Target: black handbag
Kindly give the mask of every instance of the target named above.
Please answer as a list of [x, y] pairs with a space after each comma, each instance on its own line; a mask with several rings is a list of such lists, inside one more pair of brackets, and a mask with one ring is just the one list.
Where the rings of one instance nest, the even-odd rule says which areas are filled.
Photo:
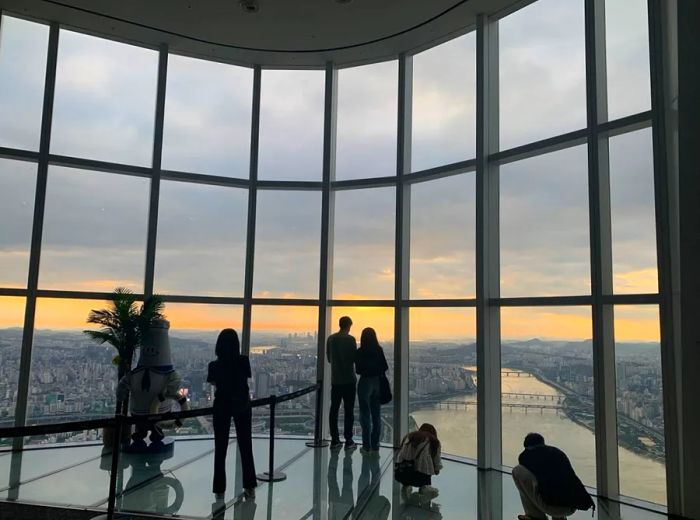
[[424, 446], [418, 451], [413, 460], [404, 460], [400, 462], [396, 462], [394, 465], [394, 476], [397, 481], [404, 485], [413, 485], [416, 481], [416, 474], [419, 473], [415, 468], [415, 461], [431, 442], [426, 442]]
[[381, 405], [387, 404], [391, 402], [393, 398], [391, 387], [388, 379], [385, 375], [381, 375], [379, 382], [380, 386], [379, 393], [379, 401]]

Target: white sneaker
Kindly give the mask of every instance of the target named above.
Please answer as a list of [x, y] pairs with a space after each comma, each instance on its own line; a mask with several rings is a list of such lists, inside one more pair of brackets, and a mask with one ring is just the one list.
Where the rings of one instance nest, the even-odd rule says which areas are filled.
[[439, 490], [429, 485], [419, 487], [419, 493], [423, 499], [428, 501], [436, 498], [439, 494]]

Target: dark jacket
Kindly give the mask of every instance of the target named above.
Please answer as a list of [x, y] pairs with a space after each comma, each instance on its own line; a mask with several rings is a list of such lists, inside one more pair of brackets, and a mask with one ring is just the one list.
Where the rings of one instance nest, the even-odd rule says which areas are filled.
[[342, 385], [355, 383], [356, 379], [354, 368], [354, 364], [357, 348], [356, 339], [348, 333], [342, 332], [338, 332], [328, 336], [326, 347], [326, 352], [327, 358], [331, 366], [331, 383], [335, 385]]
[[248, 357], [238, 355], [230, 363], [225, 363], [218, 359], [209, 363], [208, 368], [207, 382], [216, 386], [215, 399], [219, 400], [246, 401], [250, 398], [249, 392], [248, 379], [252, 377], [250, 363]]
[[384, 374], [389, 369], [382, 347], [373, 348], [361, 347], [357, 351], [355, 361], [356, 371], [358, 375], [369, 377], [376, 377]]
[[544, 501], [549, 505], [575, 508], [581, 510], [587, 510], [594, 506], [593, 501], [580, 480], [575, 473], [569, 460], [565, 453], [553, 446], [543, 445], [525, 449], [519, 456], [519, 463], [535, 475], [540, 493]]

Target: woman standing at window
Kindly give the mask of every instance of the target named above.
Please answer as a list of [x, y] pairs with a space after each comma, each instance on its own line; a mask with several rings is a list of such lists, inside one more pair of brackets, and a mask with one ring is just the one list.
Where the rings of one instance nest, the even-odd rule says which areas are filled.
[[237, 333], [232, 329], [223, 329], [218, 337], [215, 349], [217, 359], [209, 363], [207, 381], [216, 387], [214, 402], [213, 424], [215, 435], [215, 453], [213, 491], [218, 496], [222, 496], [226, 489], [226, 473], [225, 469], [231, 419], [235, 423], [237, 442], [241, 458], [244, 493], [249, 498], [254, 497], [257, 483], [252, 446], [252, 413], [248, 383], [248, 379], [252, 377], [249, 358], [240, 354], [240, 345]]
[[389, 368], [382, 348], [379, 344], [375, 330], [371, 328], [365, 328], [361, 334], [360, 347], [357, 352], [356, 361], [356, 372], [360, 377], [358, 385], [358, 396], [360, 411], [360, 419], [363, 445], [361, 451], [366, 454], [372, 452], [378, 452], [381, 433], [380, 386], [380, 379]]

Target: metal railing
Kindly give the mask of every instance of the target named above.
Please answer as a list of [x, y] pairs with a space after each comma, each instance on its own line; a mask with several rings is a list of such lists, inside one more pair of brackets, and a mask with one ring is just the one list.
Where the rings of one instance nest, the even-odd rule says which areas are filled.
[[[154, 414], [143, 416], [126, 416], [119, 414], [108, 418], [41, 425], [6, 428], [0, 429], [0, 439], [71, 432], [103, 428], [113, 428], [113, 438], [111, 456], [110, 478], [107, 513], [107, 520], [113, 520], [117, 495], [117, 476], [119, 468], [119, 455], [122, 445], [122, 431], [125, 426], [146, 422], [151, 424], [166, 421], [173, 421], [212, 415], [214, 407], [206, 407], [192, 410]], [[279, 396], [273, 394], [266, 398], [252, 400], [250, 404], [251, 408], [266, 406], [270, 406], [269, 465], [268, 470], [256, 476], [259, 480], [274, 482], [286, 479], [285, 473], [274, 471], [275, 414], [277, 404], [298, 398], [316, 390], [317, 409], [320, 401], [323, 385], [320, 381], [315, 384], [300, 390]], [[323, 445], [321, 438], [316, 440], [317, 445]], [[315, 427], [315, 436], [319, 435], [320, 429]], [[321, 418], [317, 415], [315, 419], [318, 424]]]

